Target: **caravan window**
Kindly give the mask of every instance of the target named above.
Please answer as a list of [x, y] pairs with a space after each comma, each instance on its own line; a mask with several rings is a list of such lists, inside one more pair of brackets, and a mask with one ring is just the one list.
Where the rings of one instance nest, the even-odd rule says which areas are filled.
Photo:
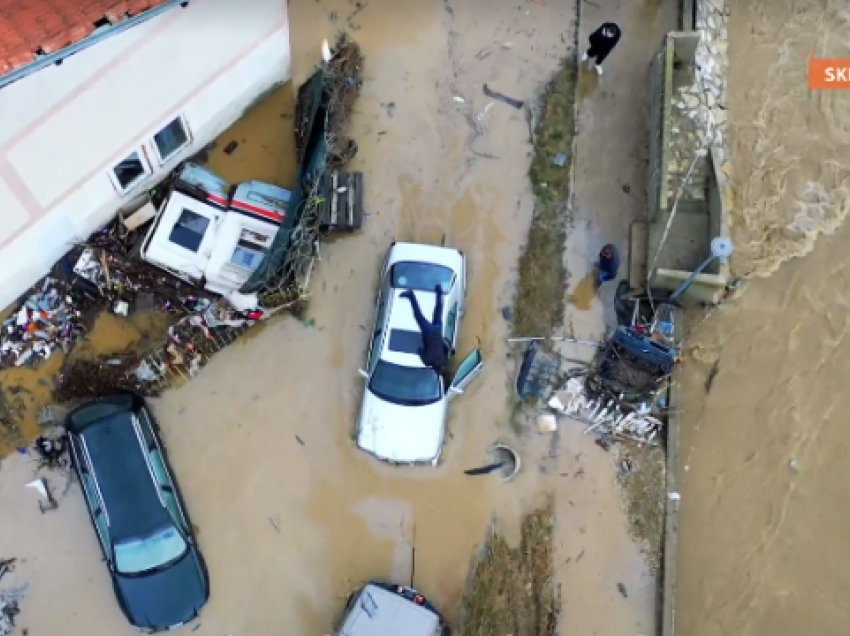
[[181, 150], [189, 144], [190, 139], [186, 122], [182, 115], [174, 119], [153, 136], [152, 145], [158, 156], [161, 165], [173, 157]]
[[113, 166], [109, 173], [110, 178], [118, 192], [122, 194], [126, 193], [136, 185], [152, 173], [150, 166], [142, 150], [140, 149], [132, 152], [119, 162]]
[[193, 252], [197, 252], [201, 245], [204, 236], [209, 226], [210, 220], [206, 217], [184, 208], [169, 236], [170, 241], [184, 248]]
[[266, 252], [254, 244], [240, 239], [231, 258], [231, 264], [251, 272], [255, 271], [262, 262]]

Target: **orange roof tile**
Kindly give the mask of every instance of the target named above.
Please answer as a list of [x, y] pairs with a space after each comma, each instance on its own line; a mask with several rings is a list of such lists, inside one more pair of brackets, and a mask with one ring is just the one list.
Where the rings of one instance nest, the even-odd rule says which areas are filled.
[[0, 76], [35, 61], [37, 54], [50, 54], [85, 38], [96, 28], [95, 23], [104, 19], [114, 24], [121, 22], [127, 15], [134, 16], [150, 8], [163, 4], [168, 0], [0, 0]]

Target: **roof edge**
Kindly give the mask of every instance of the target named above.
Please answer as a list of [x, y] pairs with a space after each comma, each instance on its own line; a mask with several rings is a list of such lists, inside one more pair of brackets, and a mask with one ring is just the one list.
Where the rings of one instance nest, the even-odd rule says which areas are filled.
[[192, 0], [169, 0], [158, 6], [150, 8], [102, 31], [94, 33], [53, 53], [44, 56], [5, 75], [0, 76], [0, 89], [43, 69], [54, 64], [60, 64], [64, 59], [144, 22], [158, 16], [179, 5], [186, 7]]

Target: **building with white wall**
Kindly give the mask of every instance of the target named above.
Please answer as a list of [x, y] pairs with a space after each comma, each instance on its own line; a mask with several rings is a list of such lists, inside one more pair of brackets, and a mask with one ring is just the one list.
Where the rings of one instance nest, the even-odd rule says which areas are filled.
[[0, 12], [0, 309], [10, 304], [46, 273], [72, 247], [147, 192], [178, 163], [202, 149], [268, 91], [291, 77], [287, 0], [86, 0], [63, 4], [50, 0], [18, 0], [10, 11]]

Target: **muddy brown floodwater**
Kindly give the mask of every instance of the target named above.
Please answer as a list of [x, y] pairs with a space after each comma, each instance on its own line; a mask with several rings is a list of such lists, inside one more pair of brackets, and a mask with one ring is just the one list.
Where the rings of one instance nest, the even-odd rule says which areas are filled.
[[[845, 3], [822, 0], [763, 0], [733, 4], [730, 20], [730, 105], [737, 193], [733, 235], [738, 252], [732, 263], [738, 275], [770, 276], [751, 281], [740, 299], [721, 308], [695, 335], [684, 373], [685, 424], [680, 451], [683, 473], [677, 633], [693, 636], [837, 636], [849, 633], [850, 609], [845, 592], [850, 586], [850, 568], [847, 464], [850, 432], [847, 426], [850, 334], [850, 227], [840, 227], [850, 207], [850, 165], [846, 159], [850, 136], [850, 95], [847, 91], [807, 92], [806, 67], [808, 56], [850, 58], [850, 16]], [[715, 380], [707, 382], [714, 367]]]
[[[572, 38], [574, 3], [454, 3], [441, 0], [356, 3], [324, 0], [290, 6], [295, 84], [308, 77], [319, 58], [321, 40], [349, 28], [366, 54], [365, 83], [351, 131], [361, 150], [352, 167], [366, 172], [368, 220], [362, 233], [326, 244], [315, 278], [307, 320], [280, 319], [218, 355], [193, 382], [153, 402], [211, 573], [213, 595], [194, 632], [201, 636], [329, 633], [352, 586], [373, 577], [409, 582], [415, 565], [414, 583], [453, 620], [473, 555], [495, 513], [507, 538], [516, 540], [520, 513], [537, 505], [542, 490], [553, 488], [572, 533], [559, 540], [558, 550], [577, 562], [558, 569], [556, 585], [579, 571], [566, 606], [571, 624], [587, 633], [651, 633], [654, 582], [627, 534], [610, 460], [576, 430], [565, 435], [557, 449], [535, 434], [511, 441], [523, 452], [523, 470], [509, 485], [492, 476], [469, 478], [462, 471], [487, 463], [487, 448], [495, 441], [512, 437], [507, 410], [513, 367], [504, 343], [508, 328], [499, 310], [511, 304], [514, 269], [533, 206], [526, 173], [532, 149], [525, 114], [500, 103], [489, 106], [481, 85], [524, 99], [533, 98], [553, 73]], [[452, 408], [443, 462], [435, 468], [395, 468], [373, 461], [352, 447], [351, 429], [363, 387], [356, 371], [363, 360], [379, 261], [392, 240], [439, 242], [444, 238], [470, 256], [470, 291], [459, 348], [483, 347], [486, 370]], [[19, 623], [31, 634], [130, 634], [115, 603], [77, 487], [69, 487], [58, 511], [39, 515], [34, 493], [24, 487], [34, 468], [23, 456], [4, 459], [0, 482], [2, 554], [24, 559], [11, 581], [31, 584]], [[283, 89], [222, 137], [208, 155], [209, 165], [230, 180], [260, 178], [286, 185], [292, 180], [291, 89]], [[62, 495], [66, 486], [54, 475], [50, 484]], [[239, 144], [230, 155], [223, 151], [233, 140]], [[629, 590], [628, 600], [621, 597], [617, 584]]]

